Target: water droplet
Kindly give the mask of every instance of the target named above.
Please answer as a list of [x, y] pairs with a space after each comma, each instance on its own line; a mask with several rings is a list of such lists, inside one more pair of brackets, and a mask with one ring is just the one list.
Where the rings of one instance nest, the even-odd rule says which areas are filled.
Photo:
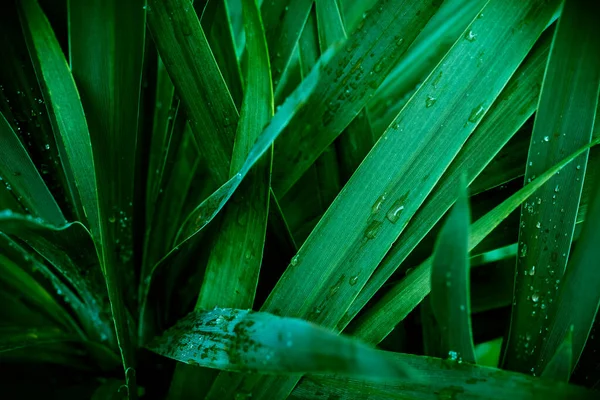
[[460, 305], [460, 309], [461, 311], [465, 311], [465, 306], [464, 305]]
[[527, 244], [523, 243], [521, 249], [520, 253], [521, 257], [525, 257], [527, 254]]
[[465, 34], [465, 39], [470, 42], [472, 42], [476, 40], [477, 35], [470, 30], [470, 31]]
[[296, 266], [298, 264], [299, 256], [300, 255], [295, 255], [291, 260], [291, 266]]
[[400, 216], [400, 215], [404, 209], [404, 205], [402, 204], [401, 200], [397, 200], [388, 211], [386, 215], [386, 217], [390, 222], [395, 223], [397, 222]]
[[531, 276], [535, 275], [535, 266], [532, 266], [529, 272], [530, 277]]
[[381, 227], [382, 223], [381, 221], [377, 221], [375, 220], [370, 223], [367, 228], [364, 234], [365, 237], [370, 240], [375, 238]]
[[354, 276], [349, 279], [349, 283], [352, 287], [353, 286], [357, 283], [358, 279], [358, 275], [356, 276]]
[[578, 170], [582, 169], [581, 168], [581, 165], [577, 165], [576, 168]]
[[482, 104], [472, 109], [471, 113], [468, 119], [468, 121], [474, 123], [478, 121], [483, 115], [485, 110]]
[[386, 197], [386, 193], [385, 193], [381, 195], [372, 206], [372, 212], [373, 214], [378, 213], [380, 209], [383, 202], [385, 201]]
[[539, 295], [536, 293], [535, 293], [531, 296], [531, 300], [535, 303], [539, 301]]
[[114, 216], [110, 216], [112, 217], [109, 217], [108, 221], [111, 223], [113, 223], [117, 220], [116, 219]]
[[46, 144], [45, 147], [46, 150], [49, 150], [50, 149], [50, 145], [48, 144]]
[[559, 191], [559, 185], [556, 185], [555, 189], [553, 190], [558, 193]]
[[449, 351], [448, 355], [450, 360], [453, 361], [457, 361], [459, 357], [458, 358], [458, 353], [454, 351]]
[[543, 138], [544, 142], [548, 142], [549, 140], [549, 136], [546, 136]]
[[428, 95], [425, 102], [426, 108], [429, 108], [433, 106], [437, 100], [436, 98], [429, 95]]
[[540, 229], [541, 227], [541, 223], [539, 222], [536, 223], [536, 228]]

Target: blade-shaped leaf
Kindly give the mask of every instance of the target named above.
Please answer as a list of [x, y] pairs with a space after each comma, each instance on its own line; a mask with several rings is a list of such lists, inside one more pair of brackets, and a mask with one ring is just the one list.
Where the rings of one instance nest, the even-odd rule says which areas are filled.
[[572, 324], [574, 328], [572, 342], [573, 368], [578, 362], [591, 331], [595, 320], [600, 302], [600, 274], [598, 274], [598, 246], [600, 234], [599, 223], [600, 217], [600, 181], [597, 178], [595, 195], [575, 251], [560, 285], [556, 299], [549, 313], [551, 320], [547, 338], [542, 344], [535, 369], [543, 370], [567, 335]]
[[243, 96], [242, 79], [240, 68], [235, 50], [235, 46], [230, 18], [229, 8], [229, 1], [212, 1], [199, 1], [195, 2], [195, 7], [199, 16], [198, 7], [203, 7], [203, 11], [200, 18], [204, 32], [205, 32], [213, 54], [225, 81], [229, 92], [237, 108], [240, 108]]
[[[241, 169], [231, 178], [192, 211], [185, 221], [180, 230], [176, 241], [177, 245], [157, 264], [152, 268], [150, 281], [156, 270], [164, 268], [170, 264], [170, 257], [176, 257], [179, 247], [187, 243], [212, 221], [231, 197], [254, 164], [268, 151], [275, 140], [290, 121], [294, 114], [303, 107], [316, 86], [322, 65], [315, 68], [310, 74], [278, 110], [267, 127], [263, 130], [250, 151]], [[141, 316], [146, 315], [147, 291], [142, 297]], [[328, 60], [332, 53], [328, 52], [323, 56], [324, 60]]]
[[310, 376], [303, 379], [289, 398], [294, 399], [332, 399], [347, 400], [365, 398], [376, 400], [403, 399], [458, 399], [462, 398], [488, 400], [524, 399], [596, 399], [597, 392], [559, 382], [538, 379], [522, 374], [486, 367], [468, 364], [461, 364], [436, 358], [396, 353], [389, 354], [396, 359], [403, 361], [421, 373], [424, 378], [422, 382], [406, 383], [370, 383], [363, 380], [338, 377], [330, 377]]
[[[248, 309], [253, 306], [262, 259], [265, 240], [269, 203], [271, 159], [271, 151], [264, 155], [249, 172], [224, 209], [218, 233], [212, 245], [202, 284], [195, 307], [198, 311], [211, 309], [217, 306]], [[273, 114], [273, 94], [267, 46], [259, 10], [255, 0], [243, 0], [243, 9], [246, 38], [247, 63], [246, 86], [231, 164], [231, 171], [234, 175], [242, 166], [255, 141]], [[178, 365], [175, 371], [170, 393], [170, 397], [204, 397], [211, 385], [203, 386], [200, 382], [212, 381], [208, 377], [216, 372], [190, 368], [183, 368]]]
[[348, 337], [340, 336], [302, 320], [291, 318], [285, 318], [266, 313], [232, 309], [216, 308], [212, 311], [194, 312], [184, 318], [147, 346], [154, 352], [185, 363], [230, 371], [259, 371], [263, 373], [279, 374], [330, 373], [367, 377], [375, 380], [384, 379], [401, 379], [418, 377], [401, 363], [390, 362], [385, 354]]
[[471, 322], [471, 311], [469, 294], [470, 288], [470, 267], [468, 257], [468, 250], [470, 215], [465, 183], [463, 180], [457, 201], [451, 210], [438, 237], [432, 262], [430, 299], [433, 312], [440, 327], [442, 338], [442, 354], [446, 354], [452, 359], [462, 360], [471, 363], [475, 363]]
[[328, 64], [315, 92], [305, 109], [296, 116], [275, 149], [274, 157], [273, 184], [275, 193], [281, 198], [289, 189], [354, 118], [363, 107], [391, 69], [438, 7], [437, 3], [419, 0], [415, 1], [400, 0], [382, 1], [377, 7], [378, 12], [369, 14], [364, 22], [364, 26], [349, 38]]
[[380, 135], [389, 125], [433, 69], [440, 61], [469, 24], [483, 8], [487, 0], [444, 0], [438, 11], [429, 21], [387, 77], [369, 102], [368, 107], [376, 137]]
[[[269, 187], [271, 163], [270, 154], [266, 154], [250, 171], [225, 209], [220, 231], [212, 249], [196, 309], [209, 309], [217, 306], [243, 308], [252, 308], [262, 256], [268, 211]], [[259, 11], [254, 0], [243, 0], [248, 62], [246, 78], [246, 87], [234, 149], [231, 167], [232, 175], [242, 168], [246, 159], [263, 128], [267, 125], [273, 113], [273, 96], [267, 47]]]
[[573, 347], [572, 343], [573, 331], [573, 325], [567, 332], [565, 338], [552, 357], [544, 368], [541, 377], [548, 378], [565, 382], [568, 382], [573, 368]]
[[14, 132], [4, 115], [0, 114], [0, 175], [7, 190], [15, 190], [17, 200], [28, 212], [53, 224], [62, 224], [66, 222], [61, 210], [36, 169], [27, 152]]
[[276, 87], [280, 84], [281, 77], [287, 67], [309, 14], [313, 0], [291, 0], [287, 1], [263, 1], [261, 8], [262, 18], [266, 35], [267, 45], [269, 50], [270, 62], [272, 73], [273, 86]]
[[494, 157], [534, 111], [537, 103], [537, 97], [549, 49], [551, 36], [545, 33], [541, 40], [513, 76], [472, 135], [437, 184], [435, 189], [408, 224], [406, 229], [392, 247], [360, 293], [350, 307], [339, 325], [340, 330], [349, 323], [392, 275], [450, 207], [455, 199], [455, 188], [463, 171], [467, 174], [467, 181], [471, 182]]
[[[306, 319], [329, 328], [335, 327], [367, 280], [441, 176], [531, 48], [553, 15], [558, 3], [540, 0], [511, 2], [491, 0], [484, 11], [486, 16], [475, 20], [468, 30], [472, 33], [483, 32], [474, 42], [469, 35], [460, 39], [374, 147], [328, 210], [293, 260], [262, 308], [267, 312]], [[239, 378], [221, 374], [217, 386], [230, 393], [236, 388], [245, 387], [256, 397], [275, 398], [289, 394], [297, 382], [296, 378], [264, 380], [252, 375]], [[437, 97], [435, 105], [428, 107], [428, 98]], [[484, 52], [491, 47], [498, 49], [497, 53]], [[527, 14], [529, 23], [525, 25], [521, 22]], [[470, 57], [483, 51], [482, 57]]]
[[[62, 276], [75, 290], [76, 295], [83, 301], [84, 306], [78, 305], [79, 299], [72, 305], [80, 316], [85, 318], [82, 322], [86, 327], [90, 335], [96, 336], [102, 342], [110, 342], [114, 339], [110, 318], [108, 317], [109, 307], [106, 288], [92, 239], [89, 233], [84, 226], [77, 222], [58, 227], [51, 226], [29, 216], [25, 216], [5, 211], [0, 214], [0, 231], [11, 234], [22, 240], [30, 246], [53, 266], [58, 275]], [[41, 271], [49, 279], [53, 279], [49, 274]], [[61, 286], [57, 286], [57, 291], [61, 291]]]
[[[538, 190], [532, 199], [521, 206], [521, 220], [519, 234], [519, 255], [516, 268], [514, 300], [510, 328], [503, 359], [503, 367], [516, 371], [536, 374], [536, 359], [546, 337], [546, 329], [551, 321], [545, 319], [551, 299], [555, 299], [557, 287], [556, 280], [561, 280], [566, 266], [572, 239], [588, 156], [586, 151]], [[593, 127], [600, 85], [600, 30], [597, 22], [600, 18], [600, 8], [588, 9], [581, 0], [566, 0], [557, 27], [547, 65], [528, 155], [525, 177], [526, 182], [532, 179], [573, 151], [590, 141]]]
[[229, 178], [229, 169], [236, 127], [238, 122], [238, 113], [212, 52], [199, 20], [189, 0], [149, 0], [148, 5], [148, 24], [156, 45], [172, 80], [186, 108], [192, 130], [196, 136], [202, 152], [202, 156], [206, 159], [211, 173], [217, 183], [224, 183]]
[[[422, 300], [430, 291], [431, 260], [430, 258], [416, 268], [401, 281], [395, 285], [363, 315], [356, 320], [348, 329], [351, 334], [371, 343], [378, 343], [390, 333], [396, 324], [405, 318]], [[571, 161], [588, 150], [591, 146], [600, 144], [600, 139], [596, 139], [572, 154], [528, 184], [474, 223], [470, 229], [469, 250], [473, 249], [513, 211], [523, 202], [527, 200], [534, 192]]]
[[101, 232], [101, 259], [130, 398], [136, 399], [134, 348], [126, 305], [132, 306], [136, 287], [133, 283], [133, 239], [132, 228], [135, 167], [143, 57], [146, 31], [146, 0], [138, 0], [123, 2], [119, 0], [92, 0], [84, 2], [68, 1], [69, 50], [71, 69], [80, 94], [91, 137], [98, 191]]
[[0, 353], [26, 347], [58, 342], [69, 341], [76, 339], [76, 337], [66, 333], [57, 328], [28, 328], [12, 326], [2, 326], [0, 329]]
[[82, 223], [88, 223], [91, 232], [100, 239], [100, 227], [98, 201], [94, 163], [89, 132], [83, 109], [76, 86], [63, 53], [51, 27], [40, 7], [37, 7], [34, 1], [27, 0], [20, 3], [25, 35], [27, 39], [29, 50], [39, 81], [43, 83], [42, 88], [60, 157], [68, 178], [71, 192], [80, 212], [79, 218]]

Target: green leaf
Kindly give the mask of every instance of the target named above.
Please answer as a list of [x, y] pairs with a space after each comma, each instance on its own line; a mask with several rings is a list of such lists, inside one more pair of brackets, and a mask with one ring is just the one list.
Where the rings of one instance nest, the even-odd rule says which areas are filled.
[[[0, 278], [2, 290], [0, 292], [5, 299], [1, 314], [3, 323], [13, 323], [20, 326], [31, 325], [35, 326], [46, 325], [51, 321], [67, 330], [83, 335], [77, 324], [67, 310], [60, 306], [51, 293], [60, 293], [72, 307], [78, 317], [85, 317], [89, 315], [77, 311], [84, 309], [80, 299], [37, 258], [33, 252], [29, 252], [5, 234], [0, 233], [0, 247], [2, 251], [0, 258]], [[42, 280], [36, 273], [43, 275]]]
[[440, 352], [447, 355], [452, 359], [456, 359], [471, 363], [475, 363], [471, 322], [471, 311], [469, 294], [470, 288], [470, 267], [468, 257], [468, 247], [470, 218], [466, 184], [463, 180], [459, 190], [458, 199], [449, 214], [438, 237], [432, 262], [430, 299], [433, 312], [440, 327], [443, 346]]
[[428, 357], [406, 354], [390, 353], [390, 356], [411, 366], [423, 375], [423, 382], [397, 383], [372, 383], [353, 378], [309, 376], [304, 378], [292, 393], [289, 399], [312, 399], [333, 398], [342, 400], [359, 398], [380, 399], [458, 399], [463, 398], [493, 400], [516, 399], [596, 399], [597, 392], [559, 382], [538, 379], [522, 374], [486, 367], [449, 361]]
[[390, 0], [381, 2], [377, 13], [370, 14], [364, 22], [364, 26], [349, 38], [342, 47], [328, 63], [315, 92], [305, 108], [296, 116], [275, 148], [273, 174], [272, 180], [275, 193], [281, 198], [318, 157], [348, 125], [365, 105], [369, 97], [377, 89], [384, 78], [438, 7], [427, 1]]
[[541, 377], [548, 378], [565, 382], [568, 382], [573, 368], [573, 326], [571, 326], [567, 332], [565, 338], [562, 343], [557, 349], [555, 353], [544, 368]]
[[173, 125], [175, 120], [174, 115], [177, 113], [179, 101], [174, 98], [174, 87], [170, 79], [162, 59], [158, 57], [157, 62], [155, 103], [152, 126], [152, 130], [148, 161], [148, 171], [146, 197], [147, 219], [149, 226], [152, 221], [155, 204], [159, 195], [160, 186], [165, 168], [169, 151]]
[[[265, 154], [250, 171], [235, 194], [225, 208], [220, 230], [211, 252], [203, 283], [196, 306], [196, 310], [209, 309], [218, 306], [242, 308], [252, 308], [262, 258], [269, 204], [269, 187], [271, 163], [270, 154]], [[254, 144], [262, 130], [268, 123], [273, 113], [273, 96], [267, 47], [259, 11], [254, 0], [244, 0], [243, 3], [248, 61], [246, 79], [246, 87], [231, 165], [231, 176], [241, 169]]]
[[71, 341], [75, 339], [74, 335], [69, 335], [57, 328], [28, 328], [13, 326], [2, 326], [0, 329], [0, 353], [26, 347], [66, 341]]
[[280, 83], [282, 75], [289, 63], [292, 55], [307, 19], [313, 2], [313, 0], [291, 0], [287, 1], [263, 1], [261, 8], [262, 17], [270, 59], [273, 85], [276, 89]]
[[[349, 327], [349, 333], [370, 343], [379, 343], [390, 333], [396, 324], [404, 319], [423, 299], [430, 292], [431, 257], [417, 267], [401, 281], [393, 286], [387, 293]], [[469, 250], [473, 249], [513, 211], [539, 188], [566, 165], [578, 156], [584, 153], [592, 146], [600, 144], [600, 139], [596, 139], [589, 144], [581, 148], [542, 174], [485, 215], [474, 223], [470, 229]]]
[[[0, 39], [0, 45], [4, 60], [0, 69], [0, 111], [5, 117], [21, 141], [53, 197], [67, 220], [72, 220], [75, 215], [74, 205], [75, 201], [70, 195], [66, 178], [48, 116], [43, 94], [38, 83], [28, 50], [22, 28], [28, 29], [21, 24], [18, 11], [19, 6], [18, 2], [4, 2], [0, 16], [0, 25], [3, 33]], [[15, 211], [20, 211], [20, 207], [9, 207]], [[6, 190], [3, 184], [1, 189]]]
[[[38, 254], [46, 259], [53, 267], [75, 290], [77, 297], [69, 296], [69, 300], [89, 335], [101, 341], [110, 343], [114, 339], [110, 318], [108, 314], [109, 305], [106, 288], [91, 236], [84, 226], [77, 222], [58, 227], [51, 226], [29, 216], [25, 216], [4, 211], [0, 215], [0, 231], [14, 235], [32, 247]], [[58, 284], [57, 291], [65, 291], [65, 297], [68, 292], [66, 288]], [[45, 267], [40, 269], [48, 279], [52, 279], [49, 273], [44, 273]], [[84, 304], [79, 305], [79, 297]]]
[[456, 198], [455, 188], [463, 172], [467, 174], [467, 182], [472, 182], [476, 177], [503, 147], [535, 110], [540, 85], [549, 49], [551, 36], [546, 33], [515, 73], [483, 119], [436, 185], [435, 189], [413, 217], [400, 237], [394, 244], [365, 286], [353, 302], [338, 326], [342, 330], [359, 312], [392, 275], [430, 231], [450, 207]]
[[[238, 121], [238, 112], [219, 69], [199, 20], [189, 0], [149, 0], [148, 5], [148, 25], [160, 55], [186, 109], [191, 127], [200, 145], [202, 157], [206, 160], [211, 174], [219, 185], [229, 178], [229, 169], [235, 133]], [[211, 143], [204, 147], [203, 143]]]
[[206, 34], [210, 47], [221, 72], [224, 80], [235, 104], [238, 109], [240, 108], [243, 96], [242, 79], [240, 68], [236, 54], [234, 41], [230, 17], [228, 1], [213, 1], [199, 1], [195, 3], [196, 9], [204, 3], [204, 9], [200, 18], [203, 30]]
[[536, 365], [536, 370], [543, 370], [567, 335], [572, 324], [574, 327], [572, 342], [573, 367], [577, 364], [592, 329], [600, 301], [600, 277], [597, 270], [598, 260], [598, 242], [600, 234], [599, 224], [600, 218], [600, 181], [597, 178], [595, 195], [580, 237], [576, 245], [575, 251], [560, 285], [556, 299], [549, 312], [551, 322], [546, 340], [542, 343]]
[[391, 362], [385, 354], [348, 337], [340, 336], [302, 320], [291, 318], [285, 318], [266, 313], [224, 308], [216, 308], [210, 311], [194, 312], [184, 318], [148, 346], [151, 350], [161, 355], [189, 364], [230, 371], [257, 371], [268, 374], [278, 374], [331, 373], [365, 377], [375, 380], [416, 378], [415, 373], [401, 363]]
[[[556, 300], [557, 281], [562, 279], [567, 262], [572, 239], [588, 156], [586, 151], [538, 190], [530, 200], [521, 206], [521, 217], [519, 235], [519, 256], [517, 260], [514, 300], [509, 334], [503, 358], [503, 365], [508, 369], [526, 373], [540, 373], [536, 369], [536, 360], [547, 336], [546, 329], [551, 321], [546, 319], [551, 299]], [[600, 10], [586, 8], [583, 1], [576, 0], [566, 0], [555, 34], [545, 74], [528, 155], [525, 180], [529, 181], [569, 154], [590, 141], [593, 127], [600, 85], [600, 32], [597, 22], [600, 18]]]
[[381, 85], [368, 104], [369, 112], [373, 122], [373, 126], [377, 138], [387, 128], [418, 88], [444, 56], [487, 2], [487, 0], [444, 0], [437, 11], [428, 22], [402, 58], [397, 63]]
[[[261, 309], [275, 314], [306, 319], [329, 328], [335, 327], [367, 280], [434, 186], [507, 82], [552, 17], [558, 2], [545, 3], [541, 0], [505, 2], [492, 0], [484, 11], [487, 17], [475, 20], [469, 29], [470, 33], [486, 32], [472, 42], [469, 37], [460, 39], [371, 151], [315, 228], [294, 259]], [[288, 394], [296, 383], [296, 378], [263, 380], [251, 375], [232, 383], [233, 378], [221, 374], [219, 388], [256, 388], [252, 395], [274, 398]], [[430, 96], [437, 97], [435, 106], [427, 107]], [[522, 18], [534, 15], [526, 26], [522, 24]], [[489, 51], [480, 58], [471, 56], [484, 50]], [[494, 54], [489, 53], [490, 46], [499, 50]], [[504, 22], [496, 23], [500, 14]], [[498, 73], [488, 74], [492, 68]]]
[[0, 176], [9, 191], [14, 190], [16, 194], [16, 199], [28, 212], [53, 224], [62, 224], [66, 222], [61, 210], [36, 169], [28, 154], [4, 116], [0, 113]]
[[[366, 110], [362, 110], [352, 121], [337, 139], [334, 146], [329, 146], [316, 161], [317, 167], [320, 160], [333, 159], [340, 167], [335, 169], [336, 175], [341, 175], [343, 180], [347, 181], [375, 143]], [[319, 0], [315, 2], [321, 52], [335, 43], [346, 39], [347, 37], [337, 0]], [[331, 201], [339, 192], [342, 185], [338, 184], [332, 188], [334, 192]], [[328, 201], [327, 207], [332, 202]], [[342, 172], [337, 172], [338, 168]], [[324, 175], [320, 172], [319, 176]]]
[[[320, 75], [321, 64], [309, 75], [280, 108], [269, 124], [262, 132], [257, 139], [240, 170], [192, 211], [186, 219], [181, 227], [176, 240], [177, 245], [158, 263], [153, 267], [150, 278], [156, 274], [157, 269], [163, 269], [170, 264], [170, 257], [176, 256], [180, 247], [187, 243], [200, 232], [218, 214], [240, 185], [242, 180], [261, 157], [268, 151], [275, 140], [290, 121], [295, 113], [302, 108], [313, 91]], [[148, 292], [142, 296], [140, 313], [143, 317], [148, 311], [146, 309]], [[328, 60], [331, 54], [327, 53], [323, 55], [323, 60]]]
[[136, 288], [133, 282], [133, 257], [132, 229], [134, 181], [143, 54], [145, 45], [146, 17], [145, 0], [122, 2], [118, 0], [94, 0], [90, 1], [70, 1], [68, 5], [69, 53], [72, 72], [79, 90], [91, 137], [98, 191], [101, 232], [101, 257], [118, 342], [121, 353], [130, 398], [136, 399], [134, 349], [127, 310], [127, 301], [132, 307]]
[[[68, 179], [69, 188], [76, 205], [79, 220], [83, 223], [87, 223], [92, 233], [100, 240], [100, 226], [97, 190], [93, 156], [88, 128], [80, 98], [68, 65], [50, 24], [40, 8], [35, 1], [27, 0], [21, 3], [21, 14], [28, 46], [38, 79], [41, 85], [61, 160]], [[56, 224], [53, 220], [48, 223]]]
[[[271, 157], [271, 151], [264, 155], [249, 172], [224, 209], [218, 233], [212, 244], [202, 284], [195, 307], [197, 311], [211, 309], [217, 306], [247, 309], [253, 307], [262, 259], [266, 232], [269, 204]], [[262, 130], [268, 123], [273, 113], [273, 94], [267, 46], [259, 10], [255, 0], [243, 0], [243, 9], [247, 57], [246, 89], [244, 96], [232, 158], [231, 171], [233, 175], [240, 169]], [[209, 375], [215, 371], [203, 371], [198, 369], [182, 368], [178, 366], [175, 371], [170, 397], [203, 397], [211, 386], [198, 383], [211, 379], [199, 379], [200, 374]]]

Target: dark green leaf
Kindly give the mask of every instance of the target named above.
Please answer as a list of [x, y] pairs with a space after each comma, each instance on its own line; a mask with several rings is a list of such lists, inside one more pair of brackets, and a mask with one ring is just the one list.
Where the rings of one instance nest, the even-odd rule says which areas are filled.
[[471, 323], [470, 290], [470, 267], [468, 257], [468, 249], [470, 216], [465, 178], [460, 186], [458, 199], [449, 214], [438, 237], [432, 262], [430, 299], [433, 312], [440, 327], [442, 338], [442, 354], [448, 355], [452, 359], [475, 363]]

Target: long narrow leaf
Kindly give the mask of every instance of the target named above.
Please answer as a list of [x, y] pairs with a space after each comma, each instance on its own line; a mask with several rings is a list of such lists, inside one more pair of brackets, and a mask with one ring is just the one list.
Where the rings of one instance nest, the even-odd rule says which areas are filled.
[[349, 323], [391, 276], [450, 207], [455, 199], [455, 189], [462, 173], [466, 173], [467, 182], [471, 182], [493, 158], [535, 110], [544, 68], [549, 50], [551, 35], [545, 34], [541, 40], [515, 73], [491, 108], [437, 184], [435, 189], [408, 224], [405, 230], [390, 250], [348, 310], [338, 327], [342, 329]]
[[559, 382], [538, 379], [522, 374], [492, 368], [454, 362], [428, 357], [405, 354], [391, 353], [392, 357], [409, 365], [420, 372], [424, 378], [422, 382], [406, 383], [370, 383], [363, 380], [338, 377], [325, 377], [313, 376], [304, 378], [289, 398], [294, 400], [307, 399], [337, 399], [341, 400], [363, 398], [377, 400], [406, 399], [425, 400], [458, 399], [462, 398], [488, 400], [500, 400], [511, 399], [515, 400], [538, 399], [596, 399], [597, 392]]
[[573, 256], [558, 290], [558, 294], [549, 314], [552, 318], [547, 337], [541, 346], [535, 369], [544, 370], [547, 364], [565, 339], [572, 324], [573, 328], [572, 349], [573, 364], [572, 368], [577, 364], [593, 326], [600, 302], [600, 277], [598, 273], [598, 246], [600, 234], [599, 224], [600, 218], [600, 184], [596, 181], [596, 192], [580, 238]]
[[[469, 29], [472, 33], [483, 32], [474, 42], [468, 37], [460, 39], [374, 147], [347, 184], [299, 251], [261, 309], [280, 315], [302, 318], [330, 328], [336, 326], [356, 296], [441, 176], [531, 48], [552, 17], [559, 2], [529, 1], [499, 1], [491, 0], [484, 10], [486, 17], [475, 20]], [[233, 389], [241, 387], [251, 389], [254, 397], [276, 398], [289, 394], [298, 380], [289, 378], [263, 380], [255, 376], [231, 377], [221, 374], [218, 387]], [[525, 26], [521, 20], [526, 16], [536, 15]], [[488, 51], [480, 58], [470, 56], [479, 52]], [[437, 98], [434, 106], [427, 101], [430, 97]], [[494, 55], [489, 52], [490, 46], [498, 50]], [[503, 22], [497, 24], [497, 18], [502, 18]]]
[[14, 190], [17, 195], [17, 200], [29, 212], [53, 224], [62, 224], [66, 222], [61, 210], [36, 169], [28, 154], [4, 116], [0, 113], [0, 175], [7, 190]]
[[[348, 329], [350, 333], [370, 343], [378, 343], [386, 337], [398, 323], [402, 320], [420, 303], [430, 290], [431, 259], [430, 258], [416, 268], [405, 278], [393, 287], [363, 315], [359, 318]], [[600, 139], [597, 139], [572, 154], [528, 184], [474, 223], [470, 229], [469, 250], [473, 249], [513, 211], [522, 203], [528, 199], [534, 192], [571, 161], [588, 150], [591, 146], [600, 144]]]
[[203, 156], [207, 161], [210, 171], [217, 183], [223, 183], [228, 179], [230, 162], [238, 119], [238, 112], [212, 53], [203, 29], [191, 3], [187, 0], [149, 0], [148, 5], [148, 25], [160, 54], [187, 110], [191, 127], [198, 140]]
[[[566, 266], [572, 239], [588, 156], [586, 151], [537, 191], [532, 199], [521, 206], [521, 219], [519, 235], [519, 255], [516, 268], [514, 301], [509, 335], [503, 362], [505, 368], [517, 371], [536, 374], [536, 359], [546, 337], [546, 329], [551, 321], [546, 319], [549, 304], [556, 296], [556, 280], [561, 280]], [[573, 151], [590, 141], [593, 127], [600, 85], [600, 30], [597, 22], [600, 18], [600, 8], [588, 9], [582, 0], [566, 0], [559, 20], [547, 66], [529, 150], [525, 175], [526, 182], [532, 179]]]
[[440, 326], [442, 337], [442, 354], [447, 354], [452, 358], [475, 364], [474, 349], [471, 324], [470, 289], [470, 266], [468, 258], [468, 249], [470, 214], [465, 184], [463, 180], [460, 190], [458, 199], [448, 216], [439, 235], [432, 262], [430, 302], [433, 312]]
[[275, 193], [281, 198], [317, 158], [335, 139], [360, 111], [391, 69], [438, 7], [437, 3], [420, 0], [416, 1], [398, 0], [383, 1], [377, 7], [378, 12], [369, 14], [364, 22], [364, 26], [349, 38], [328, 64], [316, 91], [305, 109], [296, 116], [275, 149], [274, 157], [273, 184]]
[[[191, 313], [150, 344], [149, 348], [159, 354], [189, 364], [231, 371], [259, 371], [272, 374], [336, 373], [346, 375], [362, 376], [377, 380], [382, 379], [403, 379], [417, 376], [401, 363], [390, 362], [384, 353], [368, 347], [351, 338], [340, 336], [302, 320], [291, 318], [285, 318], [266, 313], [224, 308], [216, 308], [210, 311]], [[317, 342], [321, 346], [313, 346]]]
[[72, 72], [80, 94], [91, 137], [98, 192], [100, 221], [101, 259], [130, 398], [134, 400], [137, 396], [135, 380], [134, 344], [132, 340], [127, 305], [134, 306], [135, 290], [133, 268], [133, 235], [132, 230], [135, 168], [143, 58], [146, 28], [146, 0], [121, 1], [117, 0], [68, 1], [69, 54]]
[[64, 55], [49, 23], [42, 11], [32, 0], [21, 1], [23, 25], [27, 27], [24, 31], [28, 42], [29, 50], [39, 81], [43, 83], [42, 87], [60, 156], [70, 184], [70, 189], [83, 214], [78, 216], [82, 223], [88, 223], [91, 233], [100, 239], [100, 224], [95, 169], [90, 137], [83, 109], [76, 86]]

